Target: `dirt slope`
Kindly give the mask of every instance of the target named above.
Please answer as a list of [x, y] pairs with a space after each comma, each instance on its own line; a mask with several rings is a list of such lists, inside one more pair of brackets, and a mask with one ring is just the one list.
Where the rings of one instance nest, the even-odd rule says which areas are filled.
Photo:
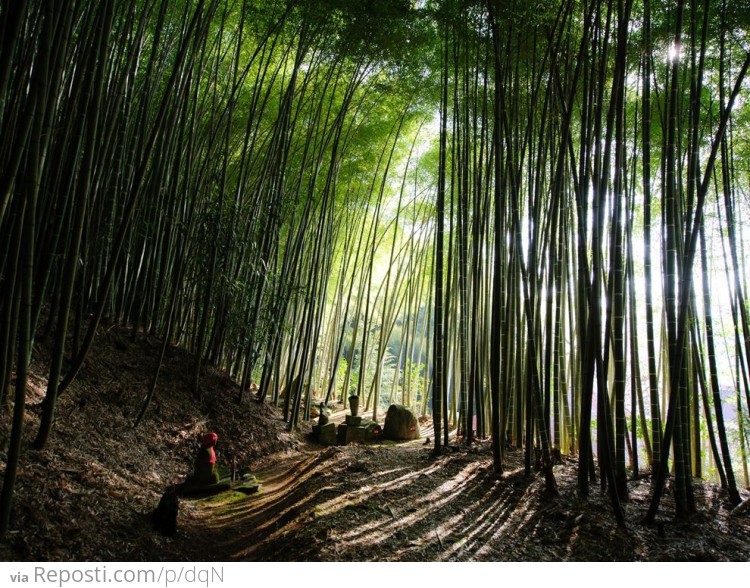
[[[111, 329], [100, 335], [79, 377], [60, 399], [55, 428], [47, 448], [37, 452], [30, 446], [38, 428], [40, 404], [46, 388], [46, 350], [37, 348], [27, 398], [27, 415], [24, 441], [8, 541], [0, 543], [0, 560], [152, 560], [169, 540], [152, 532], [149, 515], [167, 486], [181, 481], [190, 469], [199, 438], [208, 429], [219, 434], [218, 454], [223, 462], [258, 467], [268, 460], [296, 451], [298, 443], [285, 432], [282, 420], [272, 408], [246, 400], [237, 405], [238, 387], [224, 374], [208, 369], [201, 376], [200, 399], [190, 394], [193, 357], [178, 348], [168, 349], [154, 400], [141, 426], [132, 428], [155, 369], [161, 342], [144, 335], [134, 339], [123, 330]], [[8, 415], [2, 415], [1, 435], [8, 435]], [[5, 461], [3, 456], [0, 472], [4, 473]]]

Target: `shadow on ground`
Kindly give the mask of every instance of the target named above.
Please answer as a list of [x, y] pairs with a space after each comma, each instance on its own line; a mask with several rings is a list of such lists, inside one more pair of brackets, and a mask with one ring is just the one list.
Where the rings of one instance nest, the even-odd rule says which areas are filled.
[[263, 493], [249, 498], [231, 494], [183, 505], [182, 535], [171, 545], [177, 560], [189, 555], [194, 560], [239, 561], [604, 561], [748, 559], [748, 519], [729, 516], [720, 494], [700, 494], [702, 514], [686, 524], [671, 521], [669, 513], [670, 500], [665, 496], [664, 516], [654, 528], [639, 523], [648, 505], [648, 480], [634, 481], [631, 486], [631, 502], [626, 506], [628, 528], [617, 528], [606, 496], [595, 493], [586, 501], [577, 496], [574, 462], [555, 468], [561, 496], [546, 497], [541, 476], [524, 476], [520, 452], [508, 452], [506, 473], [499, 479], [493, 472], [491, 456], [485, 443], [471, 449], [461, 448], [434, 458], [430, 447], [413, 443], [402, 445], [352, 446], [323, 449], [279, 465], [258, 475], [263, 483]]

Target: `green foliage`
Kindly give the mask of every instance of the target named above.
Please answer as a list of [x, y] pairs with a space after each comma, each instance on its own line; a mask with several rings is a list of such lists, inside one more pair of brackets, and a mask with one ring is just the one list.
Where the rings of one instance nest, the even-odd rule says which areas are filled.
[[309, 19], [322, 19], [331, 28], [336, 28], [334, 50], [360, 56], [364, 59], [389, 63], [397, 66], [410, 63], [409, 56], [431, 40], [429, 36], [430, 30], [421, 11], [413, 8], [409, 0], [365, 0], [361, 2], [352, 2], [348, 0], [316, 0], [307, 4]]
[[[586, 366], [602, 341], [611, 341], [619, 262], [617, 203], [634, 207], [633, 237], [643, 236], [642, 154], [644, 4], [637, 0], [628, 27], [627, 50], [617, 46], [617, 3], [459, 0], [276, 0], [72, 3], [69, 22], [38, 1], [19, 4], [19, 32], [4, 38], [0, 91], [2, 193], [0, 197], [0, 309], [3, 341], [20, 341], [18, 285], [32, 267], [33, 313], [76, 314], [75, 346], [83, 362], [82, 331], [96, 332], [102, 315], [178, 341], [196, 354], [196, 382], [206, 359], [259, 380], [275, 367], [308, 381], [316, 367], [331, 365], [343, 327], [343, 357], [334, 377], [339, 388], [350, 370], [349, 389], [370, 386], [376, 362], [383, 358], [382, 386], [389, 389], [402, 348], [398, 390], [415, 403], [423, 399], [433, 333], [427, 318], [437, 287], [433, 274], [438, 174], [444, 158], [446, 196], [444, 262], [446, 346], [454, 374], [477, 348], [482, 381], [487, 381], [488, 358], [499, 348], [504, 380], [496, 392], [505, 395], [538, 368], [541, 381], [558, 373], [543, 361], [557, 333], [578, 408]], [[668, 258], [685, 268], [684, 245], [667, 243], [663, 226], [684, 238], [694, 211], [687, 163], [692, 136], [697, 135], [701, 175], [720, 119], [721, 100], [732, 88], [749, 43], [750, 0], [709, 2], [705, 69], [696, 120], [690, 116], [704, 3], [685, 3], [682, 52], [673, 86], [668, 49], [676, 33], [676, 1], [651, 2], [651, 75], [652, 251], [656, 276], [667, 273]], [[728, 162], [721, 153], [703, 214], [710, 237], [711, 266], [720, 266], [729, 238], [722, 183], [726, 179], [739, 223], [747, 216], [746, 186], [750, 177], [750, 107], [744, 98], [746, 81], [729, 124]], [[625, 100], [620, 112], [615, 101], [617, 55], [625, 57]], [[560, 301], [565, 324], [552, 327], [545, 301]], [[655, 285], [655, 314], [667, 316], [663, 281]], [[3, 394], [13, 371], [14, 350], [2, 361]], [[560, 277], [552, 272], [554, 244], [565, 253]], [[731, 340], [739, 326], [727, 320], [713, 331]], [[82, 210], [80, 246], [66, 229]], [[515, 398], [503, 397], [510, 421], [522, 416]], [[536, 333], [537, 356], [526, 362], [529, 333]], [[668, 367], [675, 341], [663, 343], [661, 365]], [[39, 202], [23, 221], [30, 185]], [[593, 251], [594, 203], [602, 217]], [[498, 23], [497, 48], [489, 24], [490, 6]], [[729, 344], [726, 364], [747, 351]], [[673, 217], [665, 200], [673, 188], [677, 203]], [[60, 297], [68, 282], [76, 293], [67, 304]], [[641, 329], [641, 299], [630, 311]], [[34, 252], [18, 252], [19, 234]], [[439, 147], [440, 122], [445, 122], [445, 149]], [[446, 95], [445, 120], [440, 121], [442, 89]], [[640, 259], [633, 259], [637, 281], [642, 281]], [[59, 358], [71, 353], [63, 335]], [[609, 377], [597, 363], [591, 377]], [[465, 301], [459, 289], [464, 276], [468, 282]], [[671, 112], [671, 88], [676, 88], [676, 110]], [[586, 320], [603, 318], [590, 332]], [[719, 63], [722, 38], [726, 61]]]
[[339, 360], [338, 365], [335, 376], [335, 382], [336, 390], [341, 390], [343, 387], [346, 373], [348, 365], [346, 358], [340, 356]]

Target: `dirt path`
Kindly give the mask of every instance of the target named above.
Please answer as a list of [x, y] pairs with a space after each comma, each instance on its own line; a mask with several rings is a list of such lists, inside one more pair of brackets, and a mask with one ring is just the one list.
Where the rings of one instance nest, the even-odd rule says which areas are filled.
[[625, 531], [616, 526], [606, 496], [595, 494], [586, 502], [577, 497], [573, 464], [555, 468], [561, 495], [553, 499], [544, 496], [542, 480], [538, 476], [524, 477], [520, 452], [508, 452], [508, 472], [500, 479], [493, 475], [488, 445], [462, 449], [434, 458], [428, 446], [415, 443], [399, 445], [351, 446], [314, 450], [284, 461], [259, 474], [263, 487], [262, 493], [249, 497], [233, 494], [192, 502], [182, 501], [181, 533], [164, 555], [169, 558], [212, 561], [489, 561], [747, 560], [750, 555], [750, 528], [746, 517], [730, 517], [720, 493], [699, 491], [701, 513], [689, 523], [671, 522], [668, 499], [659, 525], [650, 529], [639, 522], [648, 504], [648, 480], [633, 481]]
[[200, 529], [203, 538], [212, 545], [211, 559], [226, 561], [237, 560], [326, 560], [349, 561], [376, 560], [438, 560], [475, 550], [468, 546], [499, 525], [499, 518], [490, 524], [481, 522], [479, 513], [505, 507], [506, 514], [516, 509], [527, 485], [510, 482], [502, 485], [480, 483], [487, 476], [489, 463], [466, 454], [448, 455], [436, 461], [421, 443], [395, 446], [353, 446], [326, 449], [287, 461], [258, 474], [264, 488], [260, 495], [247, 498], [233, 494], [185, 505], [190, 514], [186, 535], [194, 535]]

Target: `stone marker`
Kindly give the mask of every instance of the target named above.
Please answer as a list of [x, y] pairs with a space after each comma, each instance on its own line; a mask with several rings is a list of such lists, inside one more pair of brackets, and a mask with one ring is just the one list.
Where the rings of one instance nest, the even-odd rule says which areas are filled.
[[328, 422], [321, 425], [313, 425], [313, 435], [317, 442], [327, 446], [336, 445], [337, 440], [335, 423]]
[[361, 416], [351, 415], [346, 415], [345, 417], [345, 421], [348, 426], [351, 426], [356, 427], [361, 425], [362, 423], [362, 418]]
[[194, 471], [190, 481], [194, 484], [199, 485], [207, 485], [214, 484], [219, 482], [219, 476], [216, 467], [216, 456], [214, 448], [218, 439], [217, 433], [211, 432], [203, 436], [201, 447], [195, 457], [194, 466]]

